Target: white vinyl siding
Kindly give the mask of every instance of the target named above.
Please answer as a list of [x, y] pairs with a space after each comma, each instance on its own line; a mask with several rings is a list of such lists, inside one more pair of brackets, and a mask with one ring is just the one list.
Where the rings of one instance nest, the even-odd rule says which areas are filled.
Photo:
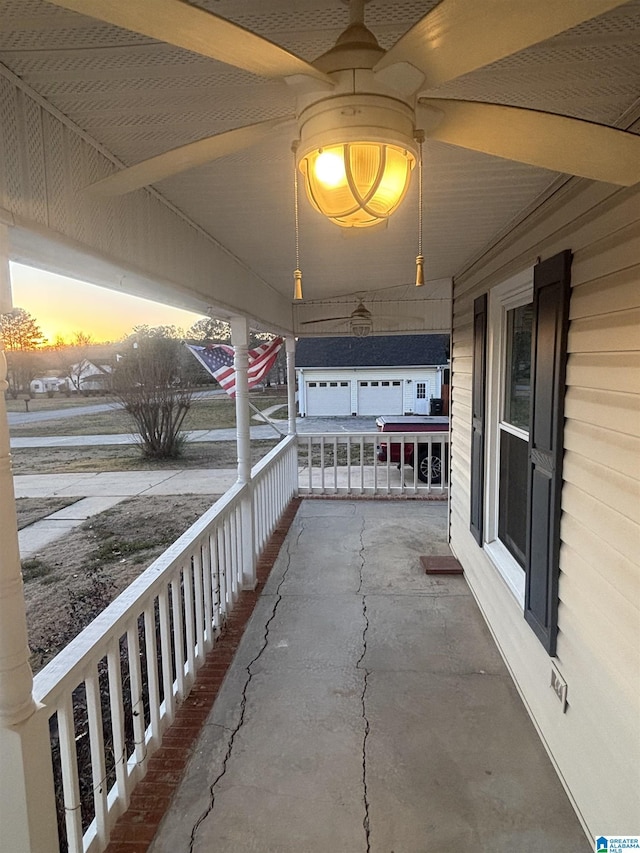
[[[640, 367], [640, 196], [638, 189], [621, 189], [575, 181], [565, 186], [523, 226], [512, 233], [455, 283], [452, 346], [452, 545], [535, 722], [590, 835], [637, 833], [637, 793], [640, 787]], [[473, 298], [528, 267], [536, 256], [547, 258], [568, 247], [574, 253], [568, 353], [561, 534], [558, 647], [554, 662], [568, 685], [568, 710], [566, 715], [548, 685], [552, 662], [523, 618], [522, 611], [484, 552], [478, 548], [469, 531], [469, 485], [471, 356]]]

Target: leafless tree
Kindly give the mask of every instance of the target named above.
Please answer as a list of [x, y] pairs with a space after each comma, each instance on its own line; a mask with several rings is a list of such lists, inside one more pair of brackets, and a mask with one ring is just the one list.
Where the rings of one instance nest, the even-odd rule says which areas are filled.
[[231, 332], [229, 323], [220, 319], [211, 317], [204, 317], [193, 324], [186, 333], [186, 338], [194, 343], [202, 344], [221, 343], [229, 343], [231, 338]]
[[35, 319], [28, 312], [21, 308], [14, 308], [12, 311], [0, 314], [0, 340], [6, 352], [8, 373], [7, 379], [11, 396], [16, 399], [20, 390], [30, 392], [29, 384], [36, 372], [36, 365], [33, 354], [46, 340]]
[[181, 430], [183, 422], [192, 404], [193, 390], [182, 368], [185, 362], [180, 341], [169, 337], [139, 334], [130, 339], [131, 344], [118, 362], [113, 375], [113, 393], [135, 421], [143, 454], [151, 459], [176, 458], [181, 454], [185, 439]]

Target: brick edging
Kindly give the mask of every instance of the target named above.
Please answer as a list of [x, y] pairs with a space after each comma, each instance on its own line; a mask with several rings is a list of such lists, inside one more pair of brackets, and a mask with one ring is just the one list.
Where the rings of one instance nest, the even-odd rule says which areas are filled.
[[116, 822], [105, 853], [147, 853], [184, 773], [195, 743], [210, 712], [239, 644], [250, 616], [269, 576], [303, 498], [292, 498], [257, 563], [257, 585], [255, 590], [241, 592], [221, 634], [198, 672], [192, 689], [176, 713], [174, 721], [164, 734], [162, 744], [149, 760], [147, 773], [132, 792], [129, 808]]

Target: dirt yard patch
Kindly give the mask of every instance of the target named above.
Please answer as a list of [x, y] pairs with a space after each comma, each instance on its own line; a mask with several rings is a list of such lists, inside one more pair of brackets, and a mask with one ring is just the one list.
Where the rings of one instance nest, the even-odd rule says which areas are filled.
[[133, 498], [89, 519], [65, 539], [56, 541], [22, 563], [30, 647], [32, 651], [32, 667], [36, 672], [100, 613], [106, 606], [214, 503], [218, 495], [186, 495], [181, 496]]
[[71, 505], [80, 499], [76, 497], [50, 497], [46, 498], [22, 498], [16, 499], [16, 508], [18, 524], [18, 531], [36, 522], [59, 510]]

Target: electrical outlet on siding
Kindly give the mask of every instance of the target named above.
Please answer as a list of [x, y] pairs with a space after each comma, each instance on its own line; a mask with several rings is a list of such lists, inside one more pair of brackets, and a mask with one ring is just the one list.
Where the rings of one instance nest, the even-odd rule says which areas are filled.
[[560, 702], [562, 707], [562, 712], [565, 713], [567, 708], [567, 684], [558, 671], [553, 665], [552, 667], [550, 685]]

